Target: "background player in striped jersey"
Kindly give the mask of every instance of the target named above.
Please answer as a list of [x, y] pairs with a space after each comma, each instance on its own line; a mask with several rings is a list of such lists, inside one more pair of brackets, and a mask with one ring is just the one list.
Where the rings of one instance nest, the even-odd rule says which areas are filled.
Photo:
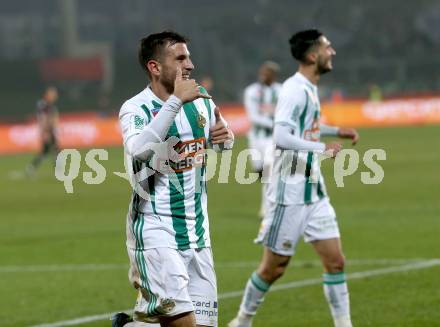
[[[244, 92], [244, 105], [248, 116], [252, 126], [248, 134], [248, 147], [256, 152], [252, 157], [252, 166], [254, 171], [259, 173], [261, 178], [264, 169], [267, 176], [271, 175], [269, 170], [272, 163], [272, 137], [274, 114], [279, 92], [281, 88], [281, 84], [276, 81], [279, 70], [279, 65], [271, 61], [266, 61], [260, 66], [258, 74], [258, 81], [248, 86]], [[259, 216], [264, 217], [264, 187], [262, 187], [262, 198]]]
[[264, 244], [264, 253], [259, 267], [248, 280], [238, 315], [228, 326], [233, 327], [251, 327], [253, 317], [272, 283], [282, 276], [301, 236], [312, 244], [322, 261], [325, 272], [323, 276], [324, 290], [336, 327], [352, 327], [350, 312], [348, 291], [344, 273], [344, 260], [335, 212], [329, 201], [317, 159], [317, 155], [327, 152], [334, 156], [341, 150], [341, 144], [336, 142], [325, 144], [320, 142], [320, 135], [332, 135], [351, 139], [354, 145], [359, 138], [355, 129], [331, 127], [319, 123], [320, 111], [317, 84], [322, 74], [332, 70], [332, 58], [336, 53], [327, 38], [318, 30], [306, 30], [294, 34], [290, 40], [291, 51], [294, 58], [299, 61], [299, 71], [284, 82], [276, 109], [274, 133], [274, 142], [281, 154], [275, 157], [271, 182], [268, 187], [268, 206], [257, 241]]
[[[119, 114], [125, 152], [132, 157], [132, 165], [138, 187], [147, 192], [148, 196], [140, 196], [140, 190], [134, 190], [127, 218], [127, 247], [131, 265], [129, 275], [130, 280], [139, 293], [134, 312], [134, 320], [140, 322], [160, 322], [161, 326], [181, 327], [217, 326], [217, 299], [216, 282], [210, 242], [205, 174], [206, 155], [203, 151], [208, 143], [217, 144], [226, 149], [232, 148], [233, 136], [210, 97], [190, 76], [193, 66], [187, 46], [187, 41], [182, 35], [168, 31], [148, 36], [141, 40], [139, 51], [140, 64], [146, 71], [151, 82], [144, 90], [124, 103]], [[179, 154], [177, 161], [153, 155], [152, 150], [170, 138], [178, 141], [174, 148]], [[113, 318], [113, 326], [123, 325], [121, 313]], [[151, 168], [165, 166], [164, 170], [156, 171]], [[152, 158], [163, 162], [152, 162]]]

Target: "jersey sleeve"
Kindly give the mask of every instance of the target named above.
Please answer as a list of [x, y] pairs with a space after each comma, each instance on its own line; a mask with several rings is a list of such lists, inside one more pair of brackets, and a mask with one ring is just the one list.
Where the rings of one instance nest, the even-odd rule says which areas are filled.
[[286, 85], [284, 85], [280, 93], [276, 109], [275, 120], [275, 124], [282, 124], [290, 126], [291, 128], [295, 130], [299, 127], [299, 123], [300, 117], [304, 110], [306, 105], [307, 97], [305, 90], [300, 87], [290, 88]]
[[250, 86], [245, 89], [243, 97], [244, 97], [244, 106], [248, 115], [248, 116], [252, 116], [258, 113], [259, 105], [259, 101], [255, 94], [254, 94], [253, 90], [251, 86]]
[[132, 137], [142, 132], [149, 122], [148, 116], [145, 113], [141, 108], [135, 105], [128, 102], [125, 102], [121, 108], [119, 115], [119, 120], [124, 146], [126, 145], [128, 140]]

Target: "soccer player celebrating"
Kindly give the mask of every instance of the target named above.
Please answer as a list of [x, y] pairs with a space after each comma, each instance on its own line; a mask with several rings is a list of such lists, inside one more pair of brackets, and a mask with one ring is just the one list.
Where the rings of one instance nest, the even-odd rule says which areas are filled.
[[[274, 114], [279, 92], [281, 88], [281, 84], [276, 82], [277, 75], [279, 71], [279, 65], [271, 61], [266, 61], [261, 65], [258, 75], [258, 81], [248, 86], [244, 92], [244, 105], [252, 126], [248, 134], [248, 140], [249, 148], [254, 150], [252, 161], [253, 170], [262, 176], [263, 169], [268, 177], [270, 174], [269, 170], [272, 163], [272, 155], [266, 155], [271, 154], [273, 125]], [[260, 216], [264, 217], [264, 187], [262, 187], [263, 193], [260, 210]]]
[[[194, 68], [187, 46], [187, 39], [171, 30], [160, 33], [153, 34], [141, 40], [139, 50], [139, 62], [147, 73], [151, 82], [145, 89], [124, 103], [119, 114], [125, 152], [132, 157], [133, 173], [144, 178], [136, 184], [149, 194], [141, 197], [142, 191], [135, 189], [127, 217], [127, 248], [130, 260], [129, 280], [139, 292], [133, 315], [135, 322], [126, 324], [136, 326], [137, 322], [160, 322], [161, 326], [180, 327], [217, 326], [217, 299], [216, 280], [210, 242], [207, 206], [205, 146], [210, 143], [224, 149], [232, 149], [233, 135], [208, 94], [189, 76]], [[170, 138], [179, 141], [173, 148], [178, 154], [177, 159], [156, 157], [163, 160], [159, 166], [171, 169], [153, 170], [157, 163], [151, 160], [157, 147]], [[121, 313], [113, 317], [113, 326], [121, 326], [128, 321], [125, 314]]]
[[329, 201], [316, 156], [325, 152], [334, 157], [341, 149], [341, 144], [336, 142], [324, 144], [320, 142], [320, 135], [332, 135], [351, 139], [354, 145], [359, 138], [355, 129], [331, 127], [319, 123], [320, 111], [317, 84], [322, 74], [332, 71], [332, 58], [336, 53], [327, 38], [318, 30], [306, 30], [294, 34], [290, 40], [291, 53], [295, 59], [299, 61], [299, 71], [283, 83], [275, 113], [274, 142], [281, 155], [275, 157], [274, 161], [272, 179], [267, 192], [268, 202], [265, 217], [257, 241], [264, 244], [264, 252], [260, 265], [247, 282], [245, 291], [237, 317], [229, 323], [229, 327], [248, 327], [252, 325], [252, 320], [267, 291], [274, 282], [282, 276], [301, 236], [312, 245], [321, 259], [324, 269], [323, 282], [324, 292], [336, 327], [351, 327], [351, 323], [348, 291], [344, 271], [344, 259], [335, 212]]

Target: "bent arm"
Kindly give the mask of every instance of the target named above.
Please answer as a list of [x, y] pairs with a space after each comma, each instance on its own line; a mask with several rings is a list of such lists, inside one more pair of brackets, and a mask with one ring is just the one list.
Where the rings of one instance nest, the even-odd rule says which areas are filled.
[[[128, 137], [125, 141], [125, 146], [126, 152], [135, 158], [141, 160], [147, 160], [152, 153], [151, 148], [147, 145], [150, 143], [158, 143], [163, 142], [174, 120], [182, 105], [182, 101], [172, 94], [164, 104], [158, 113], [140, 133]], [[121, 124], [124, 125], [124, 120], [128, 120], [132, 119], [133, 113], [128, 113], [121, 117]]]
[[323, 136], [338, 136], [339, 131], [339, 127], [327, 125], [325, 124], [320, 124], [320, 129], [322, 137]]
[[312, 151], [325, 152], [325, 143], [309, 141], [302, 139], [294, 134], [295, 130], [287, 124], [283, 124], [277, 123], [274, 128], [273, 138], [275, 143], [277, 147], [285, 150], [308, 151]]

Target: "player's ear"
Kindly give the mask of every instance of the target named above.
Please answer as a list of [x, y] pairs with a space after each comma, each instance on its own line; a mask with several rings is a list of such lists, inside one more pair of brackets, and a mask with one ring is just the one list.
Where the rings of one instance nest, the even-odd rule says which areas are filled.
[[313, 64], [316, 63], [318, 56], [318, 52], [316, 51], [311, 51], [306, 55], [306, 59], [308, 62]]
[[151, 75], [159, 76], [160, 74], [161, 69], [160, 64], [158, 61], [154, 60], [149, 60], [146, 64], [146, 68], [147, 68]]

